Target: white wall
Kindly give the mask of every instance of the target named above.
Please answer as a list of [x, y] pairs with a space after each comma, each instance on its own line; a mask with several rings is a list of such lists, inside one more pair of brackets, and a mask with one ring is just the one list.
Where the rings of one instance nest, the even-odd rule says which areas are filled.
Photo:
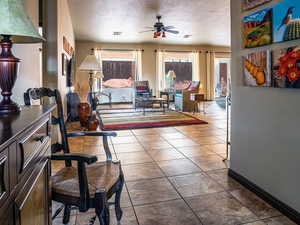
[[[41, 54], [40, 49], [42, 46], [42, 44], [15, 44], [13, 47], [13, 53], [17, 58], [21, 59], [20, 68], [18, 76], [13, 90], [13, 95], [12, 99], [21, 105], [24, 104], [23, 93], [29, 88], [41, 87], [42, 79], [42, 69]], [[24, 4], [28, 14], [31, 19], [38, 30], [38, 23], [39, 13], [38, 0], [24, 0]]]
[[58, 70], [58, 89], [60, 90], [63, 100], [64, 103], [66, 103], [66, 95], [69, 91], [66, 85], [66, 76], [62, 76], [62, 53], [65, 53], [66, 56], [69, 57], [67, 53], [63, 50], [63, 37], [67, 37], [66, 38], [74, 49], [75, 49], [75, 42], [74, 31], [70, 14], [70, 12], [67, 0], [58, 0], [57, 4], [58, 14], [57, 12], [58, 18], [58, 23], [57, 30], [58, 28], [57, 39], [57, 44], [58, 52], [57, 50]]
[[[241, 25], [242, 17], [264, 7], [270, 6], [279, 1], [275, 0], [271, 3], [258, 8], [247, 13], [241, 14], [241, 1], [231, 0], [232, 26], [232, 140], [231, 161], [230, 165], [231, 169], [243, 176], [272, 195], [296, 210], [300, 211], [300, 197], [299, 193], [300, 181], [299, 177], [300, 165], [300, 106], [299, 102], [300, 96], [300, 90], [290, 89], [260, 88], [248, 87], [243, 87], [242, 59], [242, 55], [255, 50], [242, 50], [241, 31]], [[287, 43], [275, 44], [269, 46], [258, 49], [269, 49], [282, 48], [288, 46], [299, 45], [300, 41], [295, 41]]]

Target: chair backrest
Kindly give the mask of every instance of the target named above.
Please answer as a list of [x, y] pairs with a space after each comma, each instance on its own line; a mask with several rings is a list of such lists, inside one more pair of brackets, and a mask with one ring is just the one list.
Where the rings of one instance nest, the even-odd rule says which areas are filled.
[[45, 99], [44, 98], [54, 99], [54, 100], [57, 105], [57, 117], [52, 116], [52, 124], [54, 125], [58, 124], [59, 126], [60, 131], [61, 135], [61, 144], [58, 143], [52, 144], [52, 152], [57, 152], [63, 150], [65, 154], [66, 153], [70, 153], [69, 148], [69, 146], [67, 138], [67, 132], [64, 120], [64, 115], [62, 102], [60, 92], [56, 89], [53, 90], [48, 88], [29, 88], [24, 94], [24, 99], [25, 105], [31, 105], [33, 99], [34, 100], [40, 100], [41, 104], [43, 104]]
[[142, 94], [145, 93], [150, 93], [149, 81], [135, 81], [134, 86], [136, 95]]

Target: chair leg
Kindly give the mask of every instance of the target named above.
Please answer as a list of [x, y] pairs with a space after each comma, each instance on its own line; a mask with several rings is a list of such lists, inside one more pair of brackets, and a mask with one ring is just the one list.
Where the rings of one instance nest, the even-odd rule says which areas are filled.
[[68, 224], [70, 220], [71, 206], [72, 205], [65, 205], [64, 212], [63, 220], [63, 224]]
[[116, 217], [118, 222], [121, 221], [122, 216], [123, 214], [120, 203], [121, 199], [121, 194], [123, 189], [124, 183], [124, 175], [122, 174], [120, 175], [119, 186], [117, 193], [116, 191], [115, 202], [115, 209]]
[[100, 224], [101, 225], [108, 225], [110, 224], [106, 222], [108, 221], [109, 223], [109, 219], [107, 219], [107, 208], [109, 211], [108, 207], [106, 195], [106, 191], [102, 191], [104, 190], [100, 191], [96, 191], [98, 192], [95, 194], [95, 208], [96, 214], [99, 220]]
[[105, 206], [104, 218], [105, 224], [108, 225], [110, 224], [110, 211], [108, 205], [106, 208]]

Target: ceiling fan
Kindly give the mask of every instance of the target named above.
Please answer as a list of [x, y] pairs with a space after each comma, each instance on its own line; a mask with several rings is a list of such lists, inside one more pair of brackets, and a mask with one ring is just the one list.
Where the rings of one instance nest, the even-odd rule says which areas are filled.
[[179, 31], [174, 30], [172, 30], [176, 28], [173, 26], [165, 26], [161, 21], [162, 16], [158, 15], [156, 17], [158, 21], [155, 23], [153, 27], [145, 27], [150, 29], [148, 30], [147, 30], [139, 32], [140, 33], [150, 32], [154, 32], [154, 38], [160, 38], [158, 37], [166, 38], [166, 33], [179, 34]]

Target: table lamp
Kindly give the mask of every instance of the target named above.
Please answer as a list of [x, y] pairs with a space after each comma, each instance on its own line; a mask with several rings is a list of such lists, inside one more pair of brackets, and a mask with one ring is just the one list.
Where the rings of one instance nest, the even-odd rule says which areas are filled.
[[170, 70], [167, 75], [167, 79], [168, 78], [170, 83], [170, 87], [173, 87], [174, 85], [174, 84], [176, 77], [176, 73], [172, 70]]
[[20, 108], [17, 103], [16, 103], [11, 100], [12, 92], [18, 73], [20, 59], [14, 57], [11, 50], [14, 43], [37, 43], [42, 41], [43, 39], [39, 34], [26, 13], [22, 0], [0, 0], [0, 13], [1, 17], [0, 22], [0, 36], [2, 39], [0, 43], [2, 50], [0, 57], [0, 84], [2, 99], [0, 103], [0, 114], [16, 114], [20, 112]]
[[90, 92], [94, 91], [93, 90], [93, 75], [97, 72], [101, 72], [102, 70], [100, 61], [97, 58], [94, 53], [94, 51], [95, 50], [91, 49], [91, 53], [87, 56], [86, 57], [81, 64], [79, 68], [80, 71], [84, 71], [89, 72], [89, 80]]

